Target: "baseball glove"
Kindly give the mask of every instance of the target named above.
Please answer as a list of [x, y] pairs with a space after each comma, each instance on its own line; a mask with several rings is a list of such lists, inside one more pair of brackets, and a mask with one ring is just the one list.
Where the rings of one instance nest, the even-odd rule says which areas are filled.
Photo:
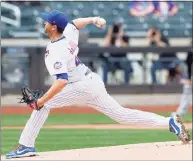
[[43, 96], [43, 92], [38, 90], [34, 91], [29, 89], [28, 87], [23, 87], [25, 88], [21, 88], [23, 99], [22, 97], [19, 103], [27, 103], [27, 105], [31, 108], [35, 110], [40, 110], [43, 106], [42, 107], [38, 107], [37, 104], [37, 100]]

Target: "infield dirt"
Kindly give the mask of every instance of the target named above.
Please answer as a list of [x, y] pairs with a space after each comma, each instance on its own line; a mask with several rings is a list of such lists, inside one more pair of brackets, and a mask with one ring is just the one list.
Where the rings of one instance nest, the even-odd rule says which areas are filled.
[[[14, 160], [192, 160], [192, 140], [189, 144], [183, 145], [181, 142], [178, 141], [174, 142], [159, 142], [155, 143], [135, 144], [116, 146], [105, 147], [91, 148], [80, 149], [68, 150], [54, 151], [44, 152], [38, 153], [38, 156], [32, 157], [21, 158], [13, 159]], [[1, 160], [7, 160], [3, 157], [1, 157]]]

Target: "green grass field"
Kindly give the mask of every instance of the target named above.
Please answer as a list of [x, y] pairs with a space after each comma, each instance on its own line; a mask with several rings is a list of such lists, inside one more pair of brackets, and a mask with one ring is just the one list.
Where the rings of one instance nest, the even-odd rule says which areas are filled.
[[[176, 136], [166, 130], [133, 130], [135, 129], [110, 130], [106, 129], [102, 130], [96, 129], [97, 130], [91, 129], [42, 129], [38, 138], [36, 142], [36, 147], [37, 151], [48, 151], [55, 150], [72, 149], [93, 147], [110, 146], [115, 145], [119, 145], [139, 143], [155, 142], [168, 141], [173, 141], [178, 140]], [[101, 114], [91, 114], [87, 115], [83, 114], [76, 115], [50, 115], [46, 123], [47, 125], [62, 124], [109, 124], [116, 122], [110, 119], [106, 116]], [[1, 134], [2, 154], [4, 154], [8, 152], [16, 147], [22, 130], [1, 130]], [[1, 121], [2, 126], [26, 125], [25, 124], [29, 117], [29, 115], [5, 115], [7, 116], [2, 116]], [[183, 119], [187, 122], [191, 122], [193, 117], [189, 114]], [[161, 115], [169, 116], [168, 112], [167, 114], [163, 114]]]
[[[55, 130], [49, 129], [42, 129], [36, 143], [36, 148], [38, 152], [43, 151], [61, 150], [68, 149], [73, 149], [93, 147], [97, 147], [117, 145], [122, 145], [138, 143], [158, 142], [165, 141], [176, 141], [177, 137], [173, 134], [165, 130], [133, 130], [129, 129], [123, 130], [108, 130], [74, 129], [63, 129], [59, 130], [53, 129]], [[2, 130], [2, 154], [4, 154], [15, 148], [17, 144], [21, 131], [22, 130]]]
[[[115, 121], [106, 116], [102, 114], [69, 114], [71, 115], [63, 114], [51, 114], [45, 124], [48, 125], [67, 124], [111, 124], [116, 123]], [[26, 121], [29, 119], [30, 115], [2, 115], [1, 121], [1, 125], [4, 126], [10, 126], [21, 125], [25, 125]], [[182, 119], [186, 122], [192, 122], [192, 113], [189, 113]], [[160, 113], [160, 115], [166, 116], [170, 116], [170, 113]]]

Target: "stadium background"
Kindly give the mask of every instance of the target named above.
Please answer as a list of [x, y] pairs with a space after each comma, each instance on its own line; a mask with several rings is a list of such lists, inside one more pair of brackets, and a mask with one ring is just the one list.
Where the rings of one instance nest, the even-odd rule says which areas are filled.
[[[80, 59], [100, 75], [104, 79], [103, 57], [106, 53], [112, 65], [108, 73], [108, 80], [106, 84], [107, 89], [116, 100], [125, 107], [134, 108], [159, 113], [168, 116], [175, 111], [180, 101], [182, 90], [182, 86], [176, 83], [168, 84], [166, 82], [167, 69], [156, 72], [159, 84], [152, 84], [151, 75], [151, 68], [153, 61], [155, 61], [162, 50], [171, 51], [175, 52], [180, 61], [186, 64], [187, 53], [191, 51], [192, 45], [192, 2], [174, 2], [179, 9], [176, 15], [165, 18], [152, 14], [142, 17], [136, 17], [131, 15], [128, 6], [130, 2], [95, 2], [91, 1], [85, 2], [40, 1], [32, 2], [27, 1], [20, 2], [6, 1], [1, 2], [1, 69], [1, 90], [2, 94], [1, 97], [2, 153], [4, 154], [14, 147], [17, 143], [21, 130], [30, 116], [31, 110], [24, 105], [17, 102], [20, 95], [20, 89], [23, 85], [27, 85], [34, 89], [46, 90], [51, 84], [54, 78], [49, 77], [44, 65], [44, 52], [47, 41], [47, 37], [43, 32], [43, 23], [38, 16], [40, 12], [50, 12], [53, 8], [64, 12], [72, 19], [80, 17], [99, 16], [104, 17], [107, 21], [107, 25], [102, 30], [92, 25], [88, 26], [80, 32]], [[45, 126], [50, 129], [43, 129], [37, 141], [37, 147], [39, 151], [45, 151], [67, 149], [116, 145], [145, 142], [166, 141], [177, 140], [172, 134], [168, 134], [167, 129], [147, 131], [139, 129], [135, 130], [123, 129], [110, 130], [107, 126], [105, 129], [92, 130], [93, 125], [97, 126], [100, 124], [110, 124], [117, 125], [114, 121], [82, 104], [71, 107], [67, 107], [53, 110]], [[105, 37], [109, 29], [117, 20], [124, 25], [124, 32], [129, 38], [129, 45], [124, 48], [120, 47], [105, 46]], [[147, 36], [147, 30], [153, 26], [156, 26], [160, 28], [164, 36], [168, 37], [171, 47], [158, 48], [156, 49], [150, 46]], [[124, 74], [123, 69], [117, 69], [115, 64], [113, 64], [108, 53], [113, 53], [118, 54], [125, 51], [128, 53], [127, 58], [122, 59], [116, 58], [116, 62], [130, 61], [133, 70], [129, 84], [124, 82]], [[192, 123], [192, 104], [191, 102], [189, 113], [183, 118], [187, 122]], [[91, 129], [81, 129], [81, 126], [89, 125]], [[71, 129], [70, 125], [81, 125], [75, 129]], [[61, 125], [61, 129], [56, 129], [55, 125]]]

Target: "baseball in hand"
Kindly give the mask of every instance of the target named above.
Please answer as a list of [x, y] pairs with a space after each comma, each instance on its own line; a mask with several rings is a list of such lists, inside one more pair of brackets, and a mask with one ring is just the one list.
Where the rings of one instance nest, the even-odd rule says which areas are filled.
[[102, 27], [106, 24], [106, 20], [104, 18], [100, 18], [100, 16], [97, 20], [96, 25], [98, 27]]

